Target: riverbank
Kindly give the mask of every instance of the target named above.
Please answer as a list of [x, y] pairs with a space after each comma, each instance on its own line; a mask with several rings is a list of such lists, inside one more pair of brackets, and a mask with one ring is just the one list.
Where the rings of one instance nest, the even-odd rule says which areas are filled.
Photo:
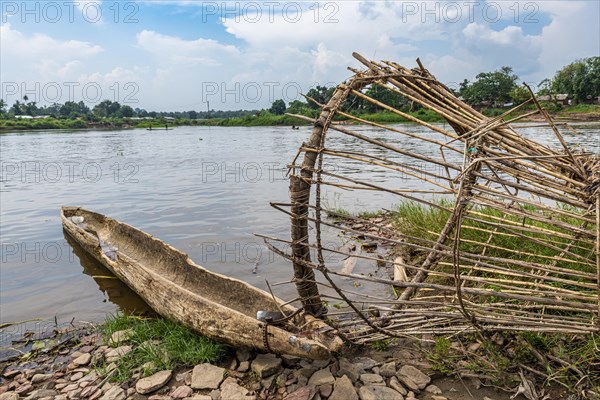
[[[124, 118], [108, 118], [97, 121], [89, 121], [82, 119], [56, 119], [51, 117], [40, 119], [0, 119], [0, 131], [71, 129], [117, 129], [152, 128], [161, 129], [165, 127], [188, 126], [231, 126], [242, 127], [271, 126], [297, 126], [310, 125], [310, 123], [287, 115], [274, 115], [266, 112], [255, 115], [247, 115], [242, 117], [230, 118], [188, 119], [171, 119], [157, 118], [153, 120], [139, 120]], [[553, 118], [563, 121], [581, 122], [600, 121], [600, 106], [594, 105], [578, 105], [561, 109], [555, 108], [550, 109]], [[389, 112], [385, 111], [371, 114], [355, 114], [359, 118], [371, 122], [382, 124], [412, 123], [411, 119]], [[426, 122], [444, 122], [444, 119], [432, 111], [421, 109], [407, 114]], [[508, 110], [491, 108], [482, 110], [482, 114], [492, 117], [500, 115]], [[534, 109], [526, 107], [509, 116], [513, 118]], [[356, 122], [347, 119], [338, 120], [351, 124]], [[525, 119], [522, 121], [536, 121], [540, 118], [533, 118]], [[312, 118], [318, 117], [315, 113]]]
[[[249, 349], [233, 349], [223, 347], [223, 352], [209, 362], [205, 360], [200, 362], [180, 361], [168, 365], [155, 361], [146, 363], [130, 370], [128, 374], [122, 374], [122, 367], [133, 359], [141, 362], [139, 354], [153, 349], [157, 358], [168, 358], [169, 351], [159, 338], [147, 339], [141, 342], [136, 327], [115, 331], [119, 324], [109, 323], [103, 326], [70, 327], [43, 341], [31, 340], [36, 348], [15, 359], [0, 363], [0, 400], [7, 400], [56, 400], [87, 399], [115, 400], [136, 399], [164, 400], [181, 399], [206, 400], [266, 399], [307, 400], [455, 400], [478, 399], [498, 400], [508, 398], [509, 394], [477, 379], [450, 379], [432, 368], [432, 364], [423, 356], [423, 348], [432, 350], [433, 346], [408, 340], [386, 348], [375, 349], [371, 347], [349, 348], [337, 356], [327, 360], [312, 361], [290, 356], [258, 353]], [[188, 353], [182, 347], [181, 355]]]

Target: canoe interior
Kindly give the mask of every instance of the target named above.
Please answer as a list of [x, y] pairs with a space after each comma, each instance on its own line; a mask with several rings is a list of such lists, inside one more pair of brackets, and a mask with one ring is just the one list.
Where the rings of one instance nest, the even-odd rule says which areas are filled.
[[[64, 207], [63, 211], [64, 217], [82, 216], [88, 232], [96, 235], [105, 242], [118, 248], [118, 252], [127, 256], [180, 287], [252, 318], [256, 318], [256, 313], [261, 310], [272, 311], [277, 311], [278, 307], [270, 295], [243, 282], [207, 270], [197, 265], [184, 253], [142, 231], [103, 215], [78, 208]], [[294, 311], [293, 307], [286, 306], [283, 311], [290, 312]]]

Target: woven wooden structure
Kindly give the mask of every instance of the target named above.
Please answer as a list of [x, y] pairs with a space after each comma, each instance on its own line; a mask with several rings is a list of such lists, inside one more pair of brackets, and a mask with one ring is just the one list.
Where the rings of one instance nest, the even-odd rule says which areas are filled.
[[[459, 99], [421, 65], [410, 70], [393, 62], [372, 62], [355, 53], [354, 57], [365, 66], [337, 88], [315, 121], [310, 138], [303, 144], [290, 167], [290, 202], [272, 205], [291, 216], [291, 239], [267, 238], [267, 246], [293, 263], [295, 284], [305, 311], [324, 317], [348, 339], [358, 343], [427, 333], [448, 334], [478, 330], [519, 330], [584, 334], [600, 331], [600, 157], [568, 147], [560, 131], [566, 125], [556, 124], [531, 93], [530, 99], [498, 117], [488, 118]], [[331, 219], [337, 215], [323, 206], [322, 186], [354, 190], [383, 191], [398, 197], [398, 202], [409, 201], [439, 210], [446, 218], [442, 229], [420, 236], [408, 235], [387, 220], [355, 217], [346, 225]], [[340, 107], [351, 95], [426, 127], [426, 134], [366, 121], [344, 112]], [[358, 163], [421, 181], [423, 191], [392, 187], [327, 169], [327, 160]], [[322, 238], [323, 229], [334, 230], [391, 248], [404, 248], [420, 255], [410, 262], [403, 256], [383, 257], [341, 246], [329, 246]], [[448, 124], [430, 124], [367, 96], [364, 89], [370, 85], [380, 85], [443, 117]], [[556, 135], [556, 147], [524, 137], [513, 127], [518, 120], [536, 115]], [[379, 263], [396, 272], [393, 277], [347, 272], [327, 260], [351, 257]], [[359, 129], [362, 124], [402, 137], [401, 142], [384, 141]], [[333, 134], [351, 136], [354, 146], [334, 147], [327, 137]], [[375, 285], [380, 289], [369, 292], [354, 290], [356, 282]], [[326, 309], [324, 302], [340, 301], [344, 306], [339, 310]], [[503, 248], [498, 239], [509, 237], [518, 246]], [[436, 155], [419, 151], [421, 144], [440, 149]], [[530, 110], [510, 119], [527, 104]], [[479, 240], [471, 239], [473, 230], [479, 232]]]

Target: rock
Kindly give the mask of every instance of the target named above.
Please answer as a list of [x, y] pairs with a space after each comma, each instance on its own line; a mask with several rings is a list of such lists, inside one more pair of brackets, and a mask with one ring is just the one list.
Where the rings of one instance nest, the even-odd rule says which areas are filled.
[[171, 379], [172, 375], [172, 370], [164, 370], [156, 373], [148, 377], [140, 379], [135, 386], [136, 391], [141, 394], [146, 394], [154, 391], [162, 387]]
[[319, 392], [322, 398], [328, 398], [331, 394], [333, 390], [333, 385], [331, 384], [327, 384], [319, 387]]
[[97, 391], [92, 394], [89, 398], [90, 400], [94, 400], [100, 398], [102, 396], [103, 392], [103, 390], [102, 389], [98, 389]]
[[431, 400], [448, 400], [447, 398], [443, 396], [433, 395], [431, 398]]
[[408, 390], [413, 391], [419, 392], [419, 386], [413, 381], [409, 378], [405, 376], [401, 376], [397, 376], [398, 379]]
[[442, 394], [442, 390], [438, 387], [437, 386], [432, 384], [426, 387], [425, 390], [427, 392], [434, 395], [440, 395]]
[[395, 390], [401, 394], [405, 396], [409, 393], [408, 392], [404, 386], [400, 383], [396, 376], [390, 378], [389, 384], [389, 388], [390, 387]]
[[212, 400], [222, 400], [221, 397], [221, 391], [219, 390], [213, 390], [210, 392], [210, 396]]
[[191, 387], [195, 389], [217, 389], [221, 383], [224, 379], [225, 369], [212, 365], [208, 363], [206, 363], [195, 366], [192, 372]]
[[359, 371], [363, 372], [371, 369], [377, 365], [378, 363], [374, 360], [370, 358], [366, 357], [358, 357], [352, 360], [353, 364], [357, 366], [359, 370]]
[[251, 357], [251, 353], [249, 349], [238, 349], [236, 352], [236, 358], [237, 358], [239, 362], [249, 361]]
[[63, 393], [67, 393], [76, 389], [79, 387], [77, 383], [72, 383], [62, 388], [61, 391]]
[[78, 366], [84, 366], [90, 363], [92, 357], [91, 354], [87, 353], [85, 353], [73, 360], [73, 363]]
[[178, 387], [173, 391], [171, 392], [170, 396], [173, 398], [177, 399], [181, 399], [192, 396], [193, 390], [190, 386], [183, 385]]
[[336, 379], [333, 387], [333, 391], [328, 400], [358, 400], [358, 396], [356, 391], [351, 380], [346, 374], [341, 377]]
[[77, 372], [70, 377], [70, 381], [77, 381], [82, 378], [84, 377], [84, 376], [83, 372]]
[[34, 384], [39, 383], [46, 380], [51, 378], [54, 375], [52, 374], [36, 374], [31, 378], [31, 382]]
[[348, 376], [353, 383], [357, 381], [360, 373], [360, 369], [356, 364], [352, 363], [346, 358], [339, 358], [339, 369], [336, 376], [341, 377], [345, 375]]
[[246, 389], [240, 386], [236, 383], [230, 382], [225, 382], [221, 387], [221, 397], [223, 400], [227, 399], [228, 400], [246, 400], [253, 399], [255, 396], [249, 396], [249, 391]]
[[15, 393], [19, 395], [23, 395], [33, 390], [33, 386], [31, 384], [27, 383], [28, 384], [24, 384], [15, 389]]
[[322, 369], [329, 365], [329, 364], [331, 360], [329, 359], [325, 360], [315, 360], [312, 362], [312, 366], [316, 369]]
[[106, 362], [111, 363], [118, 360], [128, 353], [131, 352], [132, 348], [131, 346], [125, 345], [126, 346], [121, 346], [114, 349], [106, 353]]
[[395, 376], [396, 372], [395, 362], [391, 360], [391, 362], [384, 363], [379, 369], [379, 374], [384, 377], [390, 377]]
[[92, 381], [96, 380], [97, 377], [98, 379], [98, 374], [96, 371], [92, 371], [81, 379], [80, 382]]
[[199, 395], [195, 395], [189, 399], [193, 400], [212, 400], [212, 397], [208, 395], [204, 395], [198, 394]]
[[89, 386], [84, 388], [81, 393], [81, 397], [88, 397], [95, 393], [98, 388], [96, 387], [98, 386], [92, 385], [94, 386]]
[[20, 374], [21, 374], [21, 371], [19, 370], [12, 370], [4, 373], [3, 376], [8, 379], [11, 379], [15, 377]]
[[360, 400], [404, 400], [404, 398], [401, 394], [394, 390], [384, 386], [364, 386], [359, 389], [359, 394]]
[[24, 399], [27, 400], [39, 400], [45, 397], [52, 397], [52, 398], [58, 394], [55, 390], [47, 389], [38, 389], [33, 391]]
[[247, 372], [250, 368], [250, 362], [248, 361], [241, 361], [237, 369], [237, 371], [242, 372]]
[[[287, 395], [284, 400], [310, 400], [314, 397], [317, 392], [316, 386], [309, 385], [300, 388]], [[348, 398], [343, 400], [349, 400]]]
[[130, 339], [133, 335], [134, 333], [132, 329], [127, 329], [123, 330], [114, 332], [111, 336], [111, 342], [114, 344], [119, 344]]
[[397, 376], [400, 380], [404, 382], [402, 377], [408, 378], [418, 386], [418, 389], [424, 389], [431, 382], [431, 378], [416, 368], [409, 365], [405, 365], [398, 371]]
[[80, 396], [81, 391], [82, 393], [82, 389], [78, 389], [80, 388], [77, 389], [72, 391], [67, 394], [67, 398], [70, 399], [78, 399]]
[[256, 373], [260, 378], [264, 378], [274, 374], [281, 368], [282, 360], [273, 354], [259, 354], [251, 364], [252, 371]]
[[384, 381], [382, 376], [377, 374], [372, 374], [366, 373], [360, 375], [360, 380], [366, 385], [380, 384], [384, 384]]
[[125, 392], [121, 387], [117, 386], [111, 386], [100, 399], [103, 400], [126, 400], [126, 396]]
[[283, 361], [286, 366], [294, 366], [298, 364], [300, 362], [301, 358], [296, 356], [287, 355], [283, 354], [285, 355], [281, 355], [281, 357]]
[[0, 395], [0, 400], [19, 400], [19, 396], [17, 393], [13, 392], [7, 392]]
[[315, 372], [310, 378], [307, 385], [313, 385], [317, 386], [330, 384], [334, 384], [335, 380], [328, 367]]

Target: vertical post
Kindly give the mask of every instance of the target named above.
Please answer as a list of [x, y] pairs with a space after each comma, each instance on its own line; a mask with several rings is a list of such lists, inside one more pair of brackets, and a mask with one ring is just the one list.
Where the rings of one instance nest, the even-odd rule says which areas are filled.
[[305, 151], [299, 175], [293, 173], [290, 178], [291, 222], [292, 252], [295, 283], [305, 311], [315, 316], [322, 316], [328, 311], [322, 303], [316, 282], [314, 271], [305, 264], [311, 261], [308, 231], [308, 217], [311, 188], [311, 182], [316, 161], [323, 137], [333, 117], [352, 89], [362, 88], [355, 76], [346, 84], [339, 85], [334, 92], [330, 100], [324, 107], [312, 130], [310, 138], [303, 146], [316, 151]]

